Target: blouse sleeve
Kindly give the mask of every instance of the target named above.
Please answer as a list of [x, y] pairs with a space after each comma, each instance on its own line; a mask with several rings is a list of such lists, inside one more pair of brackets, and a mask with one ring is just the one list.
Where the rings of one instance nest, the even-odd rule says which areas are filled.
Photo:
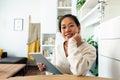
[[96, 49], [94, 47], [87, 43], [82, 43], [78, 48], [76, 42], [76, 40], [74, 38], [70, 38], [72, 39], [69, 39], [68, 46], [68, 57], [67, 58], [70, 64], [70, 68], [71, 72], [75, 75], [85, 75], [90, 68], [96, 58]]

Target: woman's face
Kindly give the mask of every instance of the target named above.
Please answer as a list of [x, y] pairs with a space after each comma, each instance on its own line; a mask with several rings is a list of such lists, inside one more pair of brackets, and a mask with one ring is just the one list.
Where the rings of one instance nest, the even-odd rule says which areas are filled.
[[64, 39], [67, 40], [74, 36], [76, 34], [74, 33], [79, 33], [80, 31], [80, 27], [76, 25], [73, 19], [68, 17], [67, 17], [63, 19], [61, 23], [61, 32]]

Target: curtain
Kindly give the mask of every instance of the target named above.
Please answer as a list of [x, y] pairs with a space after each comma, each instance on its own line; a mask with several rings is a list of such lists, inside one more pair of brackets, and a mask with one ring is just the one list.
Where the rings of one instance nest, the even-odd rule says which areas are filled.
[[29, 53], [34, 52], [40, 52], [40, 23], [29, 23], [29, 27], [28, 40], [28, 44], [27, 42], [28, 46], [28, 59], [32, 59], [33, 61], [33, 59], [32, 55], [31, 57]]

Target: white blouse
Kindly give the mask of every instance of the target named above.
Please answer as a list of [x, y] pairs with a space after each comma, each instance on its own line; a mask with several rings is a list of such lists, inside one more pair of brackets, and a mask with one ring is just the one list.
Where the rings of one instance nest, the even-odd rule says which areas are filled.
[[61, 43], [56, 45], [55, 53], [53, 53], [53, 57], [51, 62], [64, 74], [68, 74], [79, 75], [85, 75], [92, 65], [96, 58], [96, 49], [92, 46], [86, 42], [83, 42], [78, 48], [76, 42], [77, 41], [73, 38], [70, 38], [72, 39], [69, 39], [68, 46], [68, 57], [66, 57], [64, 49], [64, 42]]

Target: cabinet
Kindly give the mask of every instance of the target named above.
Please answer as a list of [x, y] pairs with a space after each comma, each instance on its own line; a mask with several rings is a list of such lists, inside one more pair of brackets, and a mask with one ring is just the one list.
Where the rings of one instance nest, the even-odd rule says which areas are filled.
[[72, 12], [71, 8], [72, 10], [71, 6], [72, 8], [71, 0], [58, 0], [57, 12], [58, 18], [58, 19], [65, 14], [70, 13], [72, 13], [71, 10]]
[[100, 25], [99, 40], [98, 39], [99, 43], [99, 47], [98, 45], [99, 51], [99, 61], [98, 59], [99, 63], [98, 61], [99, 65], [99, 77], [105, 77], [110, 78], [108, 77], [112, 78], [110, 77], [117, 79], [115, 80], [119, 80], [120, 78], [119, 79], [120, 71], [120, 53], [119, 55], [120, 50], [120, 46], [117, 44], [120, 43], [120, 30], [119, 32], [120, 26], [120, 10], [119, 12], [118, 7], [120, 7], [120, 0], [107, 0], [106, 3], [107, 5], [105, 7], [105, 16], [104, 16], [102, 21], [104, 22]]
[[[117, 45], [119, 42], [118, 34], [119, 30], [119, 24], [120, 20], [117, 18], [119, 20], [113, 20], [109, 21], [109, 23], [104, 21], [107, 21], [112, 18], [119, 16], [120, 12], [120, 11], [116, 9], [119, 7], [120, 1], [118, 0], [97, 0], [86, 0], [85, 4], [84, 4], [80, 10], [79, 10], [77, 15], [81, 23], [82, 31], [81, 30], [82, 37], [87, 38], [91, 35], [94, 35], [100, 38], [96, 38], [98, 39], [98, 53], [99, 61], [98, 59], [99, 71], [99, 77], [111, 77], [120, 78], [118, 77], [120, 74], [119, 70], [118, 65], [120, 63], [119, 60], [118, 56], [119, 52], [119, 48], [118, 50], [116, 49], [120, 47]], [[113, 70], [113, 66], [114, 64], [114, 68]], [[110, 30], [107, 30], [108, 29]], [[99, 35], [96, 35], [97, 34]]]
[[55, 42], [55, 33], [43, 33], [42, 36], [42, 44], [41, 42], [42, 46], [41, 44], [42, 52], [42, 53], [47, 59], [51, 59], [52, 58], [53, 50], [54, 52]]
[[106, 21], [110, 19], [114, 18], [118, 16], [120, 16], [120, 9], [119, 11], [120, 4], [120, 0], [106, 0], [106, 4], [104, 14], [105, 14], [102, 21]]
[[103, 22], [113, 18], [119, 16], [120, 11], [116, 9], [119, 7], [120, 1], [118, 0], [112, 1], [114, 0], [86, 0], [86, 1], [79, 11], [78, 10], [77, 15], [81, 24], [81, 33], [82, 37], [86, 39], [87, 38], [92, 35], [93, 35], [97, 37], [99, 33], [98, 34], [99, 30], [99, 24], [103, 23]]
[[[94, 40], [97, 41], [99, 32], [98, 29], [99, 31], [99, 26], [103, 19], [104, 14], [104, 10], [105, 2], [104, 0], [86, 0], [86, 1], [79, 11], [77, 12], [77, 16], [81, 24], [81, 32], [82, 38], [88, 40], [88, 38], [90, 38], [93, 34], [94, 36]], [[96, 58], [96, 62], [94, 63], [93, 64], [90, 70], [90, 71], [96, 75], [98, 75], [94, 70], [96, 66], [97, 64], [98, 66], [98, 58]]]
[[119, 80], [120, 79], [119, 74], [120, 76], [120, 45], [118, 45], [120, 42], [120, 30], [119, 32], [120, 28], [120, 16], [114, 18], [103, 22], [100, 26], [99, 43], [98, 41], [99, 45], [99, 63], [98, 61], [99, 65], [99, 77], [105, 77], [109, 78], [111, 77], [117, 79], [115, 80]]
[[94, 29], [96, 29], [96, 25], [97, 27], [100, 23], [104, 14], [104, 7], [105, 1], [103, 0], [86, 0], [86, 1], [79, 11], [78, 10], [77, 15], [81, 24], [81, 28], [82, 26], [81, 30], [81, 34], [83, 37], [84, 38], [88, 38], [89, 36], [97, 34], [96, 32], [98, 32]]

